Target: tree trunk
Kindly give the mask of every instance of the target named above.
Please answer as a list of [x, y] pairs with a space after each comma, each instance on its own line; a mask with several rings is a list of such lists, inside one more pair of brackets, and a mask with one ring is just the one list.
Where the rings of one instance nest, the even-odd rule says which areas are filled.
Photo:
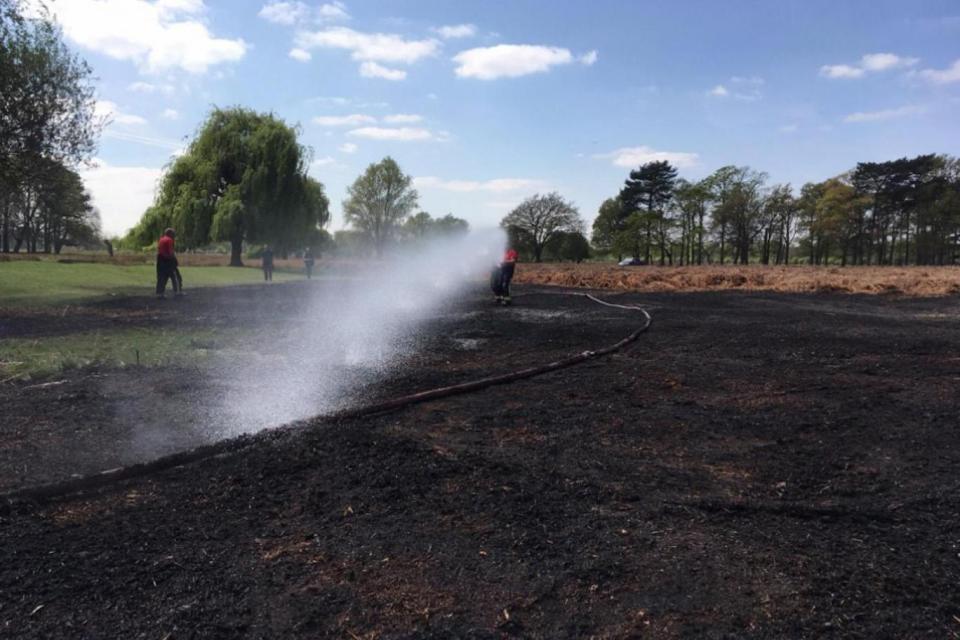
[[236, 237], [231, 240], [231, 257], [229, 266], [236, 267], [240, 267], [244, 266], [242, 260], [242, 237]]

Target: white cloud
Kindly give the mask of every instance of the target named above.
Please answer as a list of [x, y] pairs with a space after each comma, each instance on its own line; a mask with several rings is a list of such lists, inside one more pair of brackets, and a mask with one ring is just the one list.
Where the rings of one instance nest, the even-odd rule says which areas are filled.
[[358, 145], [354, 143], [350, 142], [346, 142], [338, 147], [339, 150], [344, 153], [351, 154], [355, 153], [358, 149]]
[[171, 120], [175, 120], [179, 119], [180, 114], [177, 110], [170, 108], [166, 108], [162, 113], [163, 118]]
[[309, 52], [299, 48], [294, 48], [289, 51], [288, 56], [293, 59], [297, 60], [301, 62], [306, 62], [310, 61], [312, 57]]
[[934, 84], [947, 84], [960, 82], [960, 59], [956, 59], [951, 66], [946, 69], [941, 70], [931, 69], [926, 69], [919, 72], [919, 75], [926, 80]]
[[303, 31], [296, 35], [295, 42], [298, 47], [307, 50], [317, 48], [343, 49], [351, 52], [351, 56], [354, 60], [412, 64], [426, 57], [432, 56], [438, 51], [440, 42], [434, 39], [418, 40], [407, 40], [396, 34], [368, 33], [359, 32], [345, 27], [336, 27], [313, 32]]
[[476, 48], [459, 52], [453, 59], [457, 66], [454, 73], [459, 77], [489, 80], [505, 77], [516, 77], [548, 71], [552, 66], [569, 64], [574, 60], [570, 51], [564, 48], [533, 45], [514, 45], [502, 44], [497, 46]]
[[868, 72], [878, 72], [898, 68], [903, 68], [915, 65], [919, 60], [918, 58], [901, 56], [891, 53], [871, 53], [862, 56], [859, 65], [855, 66], [846, 64], [824, 65], [820, 68], [820, 75], [832, 79], [850, 79], [861, 78]]
[[747, 77], [739, 76], [731, 76], [730, 81], [732, 89], [723, 84], [718, 84], [708, 91], [706, 95], [722, 98], [732, 97], [738, 100], [750, 102], [758, 100], [762, 98], [761, 88], [764, 83], [764, 79], [756, 76]]
[[394, 114], [383, 117], [383, 122], [390, 124], [412, 124], [420, 122], [423, 120], [423, 116], [416, 114]]
[[635, 167], [649, 162], [666, 161], [679, 168], [688, 168], [697, 165], [700, 157], [695, 153], [659, 151], [647, 146], [621, 148], [608, 153], [594, 155], [593, 158], [604, 159], [611, 159], [613, 165], [620, 167]]
[[917, 105], [907, 105], [902, 107], [875, 111], [871, 112], [856, 112], [848, 115], [843, 118], [843, 122], [850, 123], [876, 122], [917, 115], [924, 112], [924, 108]]
[[841, 79], [858, 78], [863, 76], [865, 72], [862, 68], [851, 66], [843, 64], [838, 65], [823, 65], [820, 69], [821, 76], [833, 79]]
[[362, 124], [375, 123], [376, 119], [371, 116], [363, 114], [352, 114], [343, 116], [318, 116], [313, 118], [312, 123], [325, 127], [354, 126]]
[[361, 64], [359, 71], [362, 77], [373, 78], [379, 78], [394, 81], [400, 81], [406, 79], [407, 72], [403, 70], [387, 68], [375, 62], [367, 61]]
[[890, 53], [874, 53], [872, 54], [865, 54], [861, 59], [861, 66], [868, 71], [881, 71], [889, 69], [907, 67], [915, 65], [920, 59], [912, 57], [903, 57]]
[[321, 21], [345, 21], [350, 19], [350, 16], [346, 9], [346, 5], [342, 2], [338, 1], [331, 2], [320, 5], [317, 9], [317, 15]]
[[332, 96], [317, 96], [315, 97], [309, 98], [304, 102], [311, 103], [327, 103], [339, 105], [347, 105], [351, 103], [350, 99], [344, 97]]
[[320, 5], [314, 11], [303, 1], [292, 1], [271, 0], [259, 10], [258, 16], [270, 22], [289, 26], [313, 19], [319, 22], [331, 22], [349, 20], [350, 16], [346, 10], [346, 5], [339, 1]]
[[115, 102], [104, 100], [98, 100], [95, 104], [95, 116], [103, 118], [108, 118], [112, 123], [131, 125], [142, 125], [147, 123], [146, 119], [137, 115], [121, 112]]
[[579, 61], [586, 66], [592, 66], [596, 62], [598, 58], [598, 54], [597, 50], [592, 50], [579, 57]]
[[501, 178], [484, 181], [460, 180], [443, 180], [435, 176], [414, 177], [414, 185], [418, 188], [443, 190], [457, 192], [494, 192], [499, 193], [520, 190], [533, 190], [545, 188], [545, 183], [540, 180], [520, 178]]
[[315, 159], [311, 164], [312, 167], [321, 167], [334, 164], [336, 161], [334, 157], [326, 156], [321, 158]]
[[460, 24], [458, 25], [453, 25], [443, 26], [433, 29], [433, 31], [445, 39], [453, 39], [471, 37], [476, 34], [476, 27], [472, 24]]
[[93, 202], [100, 212], [104, 232], [108, 235], [121, 235], [137, 223], [146, 208], [152, 204], [156, 185], [163, 172], [161, 168], [156, 168], [133, 166], [112, 166], [99, 160], [94, 167], [82, 169], [79, 173], [85, 185], [92, 195]]
[[127, 88], [130, 91], [147, 94], [160, 93], [168, 95], [172, 94], [176, 90], [171, 84], [165, 84], [159, 85], [141, 81], [130, 83]]
[[406, 127], [396, 128], [366, 127], [362, 127], [348, 132], [348, 135], [369, 139], [391, 141], [410, 141], [431, 140], [433, 136], [430, 131], [420, 128], [410, 128]]
[[792, 133], [796, 132], [799, 128], [797, 124], [787, 124], [779, 127], [779, 131], [783, 133]]
[[132, 61], [144, 72], [155, 73], [178, 69], [197, 74], [204, 73], [212, 66], [242, 59], [248, 47], [242, 39], [216, 38], [197, 16], [206, 8], [201, 0], [160, 0], [153, 2], [146, 0], [72, 0], [51, 4], [51, 8], [62, 25], [66, 37], [81, 46], [115, 59]]
[[259, 17], [275, 24], [291, 25], [307, 18], [310, 13], [309, 7], [303, 2], [293, 2], [279, 1], [273, 0], [262, 7], [258, 14]]

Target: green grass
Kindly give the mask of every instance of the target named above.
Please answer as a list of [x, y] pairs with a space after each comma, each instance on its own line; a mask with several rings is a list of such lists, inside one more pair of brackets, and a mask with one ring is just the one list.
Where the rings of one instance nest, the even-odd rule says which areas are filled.
[[[0, 306], [19, 306], [50, 305], [99, 299], [114, 295], [149, 295], [154, 292], [156, 274], [155, 267], [151, 265], [122, 266], [107, 264], [75, 263], [71, 264], [43, 261], [0, 262]], [[194, 287], [235, 285], [263, 282], [262, 272], [255, 268], [203, 267], [181, 267], [186, 291]], [[302, 275], [274, 271], [274, 282], [304, 279]]]
[[237, 345], [243, 333], [239, 330], [209, 330], [187, 331], [172, 329], [137, 328], [115, 331], [97, 331], [50, 337], [7, 339], [0, 341], [0, 381], [51, 376], [67, 370], [94, 365], [121, 367], [133, 365], [152, 366], [170, 364], [203, 364], [214, 349], [221, 350]]

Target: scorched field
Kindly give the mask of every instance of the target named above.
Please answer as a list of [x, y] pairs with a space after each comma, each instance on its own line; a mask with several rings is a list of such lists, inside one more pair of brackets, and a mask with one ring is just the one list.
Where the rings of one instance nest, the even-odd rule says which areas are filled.
[[[597, 294], [607, 301], [644, 306], [654, 318], [652, 328], [624, 350], [545, 375], [362, 418], [308, 420], [237, 439], [216, 456], [72, 493], [37, 494], [35, 488], [209, 444], [232, 432], [217, 415], [197, 411], [226, 386], [195, 361], [83, 365], [0, 385], [0, 633], [13, 638], [385, 638], [466, 637], [945, 638], [960, 635], [960, 435], [957, 431], [960, 375], [960, 305], [955, 298], [756, 291], [611, 293]], [[513, 307], [494, 307], [479, 286], [436, 312], [418, 331], [416, 347], [348, 401], [356, 405], [528, 367], [614, 343], [638, 327], [638, 314], [597, 304], [558, 287], [518, 286]], [[179, 303], [132, 297], [62, 309], [0, 310], [4, 337], [44, 341], [96, 329], [215, 328], [202, 351], [227, 349], [215, 335], [243, 336], [247, 326], [277, 314], [297, 314], [304, 287], [335, 287], [335, 282], [201, 289]], [[234, 343], [237, 367], [253, 367]]]

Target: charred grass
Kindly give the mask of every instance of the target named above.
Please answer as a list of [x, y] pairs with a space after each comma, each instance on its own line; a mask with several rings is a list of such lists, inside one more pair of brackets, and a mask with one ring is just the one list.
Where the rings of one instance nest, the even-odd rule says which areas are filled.
[[[651, 331], [629, 350], [550, 375], [363, 419], [311, 424], [261, 434], [235, 454], [46, 504], [14, 503], [0, 509], [0, 624], [11, 637], [308, 638], [588, 637], [625, 638], [950, 638], [960, 631], [960, 538], [958, 395], [960, 380], [960, 306], [954, 298], [729, 292], [620, 294], [619, 301], [647, 306], [655, 318]], [[419, 360], [399, 372], [386, 389], [394, 395], [523, 366], [616, 341], [636, 326], [634, 317], [575, 298], [520, 286], [512, 309], [494, 307], [481, 295], [461, 301]], [[195, 306], [250, 308], [255, 289], [240, 288], [196, 300]], [[49, 394], [27, 409], [56, 429], [58, 400]], [[465, 351], [451, 338], [484, 339], [481, 348]], [[270, 307], [282, 304], [282, 292], [271, 291]], [[42, 461], [43, 447], [22, 453]], [[69, 433], [50, 443], [67, 447]]]

